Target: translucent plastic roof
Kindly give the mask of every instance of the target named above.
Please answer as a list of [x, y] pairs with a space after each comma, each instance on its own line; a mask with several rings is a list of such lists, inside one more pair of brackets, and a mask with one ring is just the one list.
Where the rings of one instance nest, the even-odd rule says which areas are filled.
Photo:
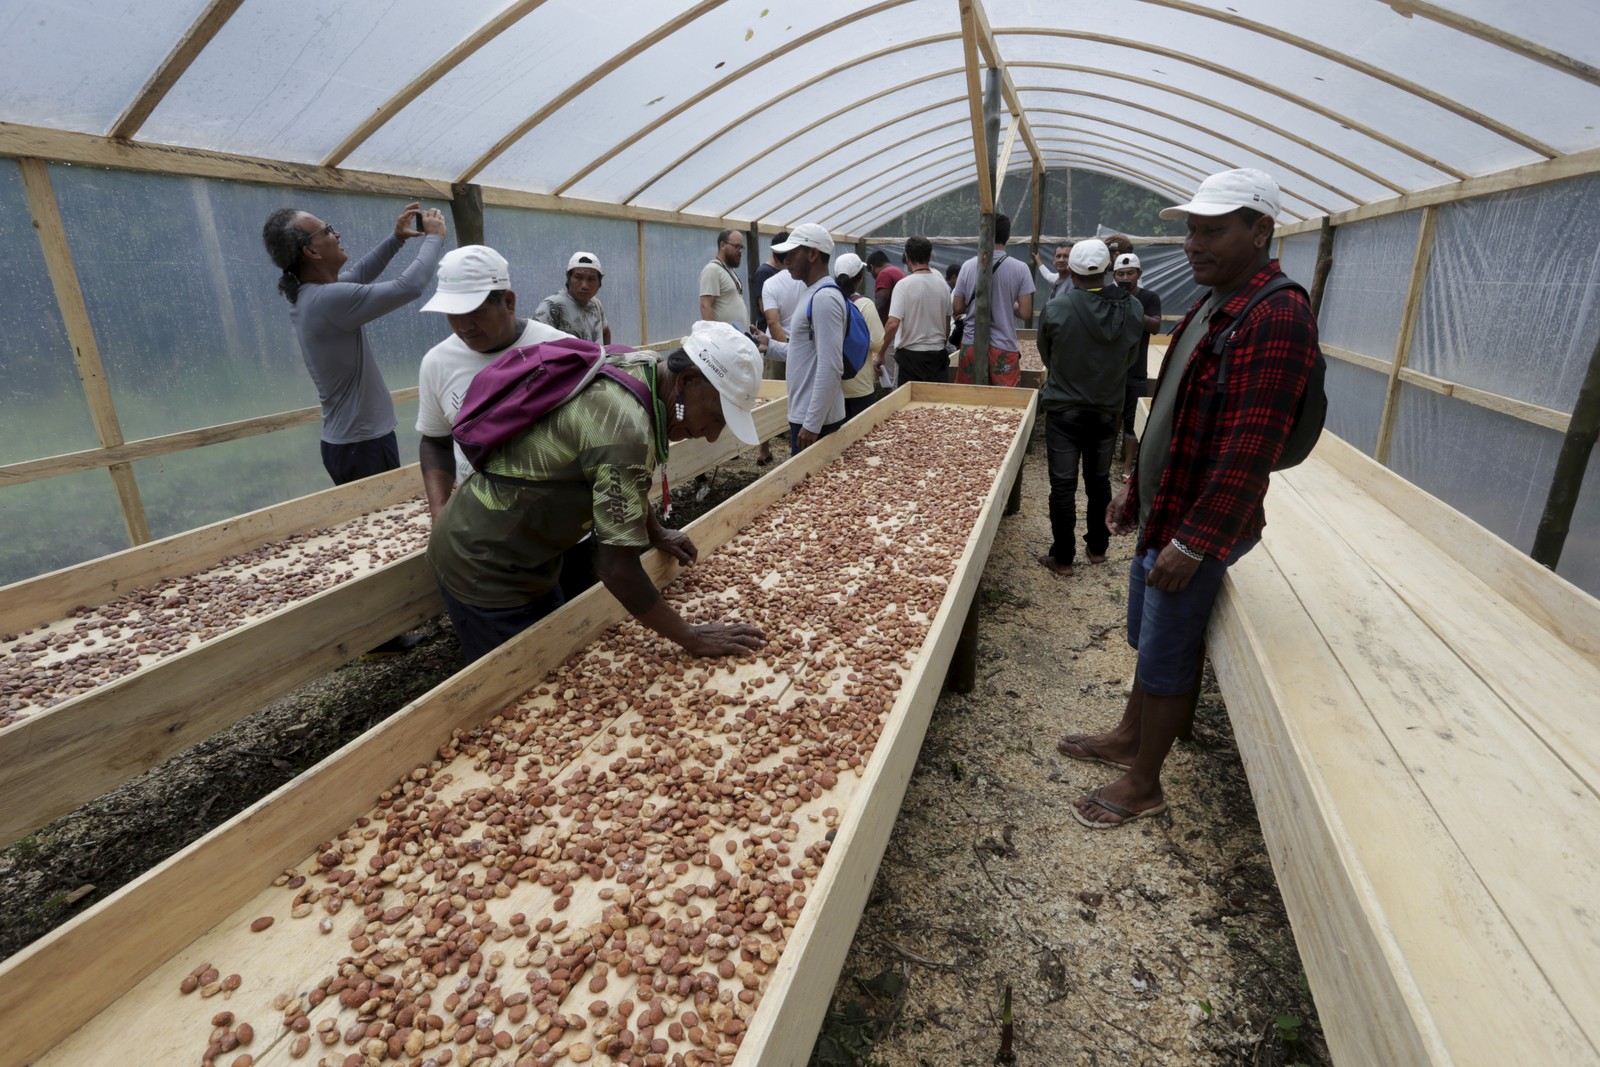
[[[272, 159], [490, 186], [778, 225], [808, 219], [856, 234], [975, 177], [960, 0], [712, 0], [675, 4], [654, 0], [399, 0], [296, 3], [285, 0], [0, 0], [0, 121]], [[1600, 3], [1590, 0], [1511, 3], [1498, 0], [1118, 0], [990, 0], [979, 6], [980, 64], [1002, 63], [1026, 124], [1010, 162], [1100, 170], [1177, 199], [1207, 172], [1249, 164], [1274, 173], [1285, 191], [1285, 222], [1600, 147]]]

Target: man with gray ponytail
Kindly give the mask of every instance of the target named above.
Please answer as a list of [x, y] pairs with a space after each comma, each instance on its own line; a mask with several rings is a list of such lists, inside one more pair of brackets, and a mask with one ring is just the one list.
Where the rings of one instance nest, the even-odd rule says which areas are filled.
[[[324, 466], [336, 486], [400, 467], [395, 428], [397, 421], [391, 396], [364, 333], [364, 325], [420, 297], [433, 277], [444, 249], [445, 223], [439, 209], [423, 210], [413, 201], [399, 213], [392, 235], [352, 265], [334, 227], [302, 209], [284, 208], [272, 213], [263, 229], [263, 239], [271, 259], [281, 272], [277, 287], [290, 303], [290, 315], [308, 370], [318, 390], [322, 411], [321, 452]], [[415, 259], [397, 278], [375, 282], [403, 243], [412, 237], [424, 237]]]

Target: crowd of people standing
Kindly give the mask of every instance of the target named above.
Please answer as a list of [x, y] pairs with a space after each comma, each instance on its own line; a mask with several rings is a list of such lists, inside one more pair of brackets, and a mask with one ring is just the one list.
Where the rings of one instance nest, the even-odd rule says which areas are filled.
[[[293, 207], [273, 213], [262, 233], [323, 410], [322, 462], [336, 485], [399, 467], [394, 405], [365, 334], [366, 324], [417, 299], [436, 278], [436, 293], [420, 310], [445, 315], [452, 333], [420, 358], [419, 460], [433, 531], [427, 554], [468, 659], [486, 654], [598, 579], [638, 620], [698, 656], [741, 655], [764, 647], [766, 635], [739, 621], [690, 624], [665, 603], [638, 563], [651, 546], [689, 564], [697, 553], [688, 537], [663, 525], [649, 495], [669, 441], [732, 432], [771, 461], [751, 417], [762, 376], [786, 381], [791, 453], [803, 451], [870, 407], [882, 390], [920, 381], [954, 380], [1016, 387], [1022, 375], [1018, 323], [1031, 323], [1039, 288], [1034, 270], [1009, 252], [1010, 220], [997, 214], [988, 282], [992, 318], [986, 352], [976, 350], [979, 256], [938, 271], [928, 237], [906, 238], [897, 266], [886, 251], [838, 253], [826, 227], [805, 222], [775, 236], [748, 292], [742, 271], [746, 234], [722, 230], [698, 280], [698, 320], [682, 343], [666, 354], [601, 350], [614, 339], [601, 300], [604, 266], [592, 252], [573, 252], [561, 287], [521, 318], [506, 258], [483, 244], [446, 251], [443, 214], [412, 202], [401, 210], [390, 236], [352, 265], [334, 225]], [[1143, 439], [1133, 434], [1134, 406], [1147, 391], [1149, 338], [1161, 329], [1161, 298], [1141, 283], [1142, 265], [1126, 237], [1062, 242], [1036, 273], [1044, 286], [1037, 344], [1046, 372], [1040, 395], [1048, 457], [1050, 544], [1038, 562], [1059, 577], [1075, 574], [1079, 472], [1088, 502], [1083, 543], [1088, 564], [1105, 563], [1112, 536], [1137, 534], [1129, 578], [1127, 637], [1139, 658], [1123, 721], [1108, 733], [1064, 735], [1057, 749], [1068, 758], [1118, 767], [1123, 776], [1075, 801], [1077, 820], [1097, 830], [1165, 811], [1160, 768], [1198, 689], [1201, 640], [1226, 568], [1254, 547], [1265, 522], [1261, 502], [1317, 358], [1316, 325], [1304, 291], [1284, 279], [1269, 251], [1280, 191], [1269, 175], [1234, 169], [1205, 179], [1190, 202], [1161, 212], [1186, 222], [1185, 250], [1195, 281], [1209, 290], [1177, 325], [1157, 377]], [[584, 343], [610, 369], [475, 466], [451, 438], [471, 381], [505, 352]], [[403, 244], [421, 237], [415, 259], [390, 281], [377, 280]], [[1113, 494], [1109, 475], [1120, 439], [1123, 481]]]

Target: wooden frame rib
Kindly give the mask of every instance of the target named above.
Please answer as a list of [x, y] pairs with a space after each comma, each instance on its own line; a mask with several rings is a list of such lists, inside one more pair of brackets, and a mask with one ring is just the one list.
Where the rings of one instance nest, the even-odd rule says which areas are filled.
[[[994, 211], [994, 194], [986, 141], [982, 86], [979, 76], [978, 34], [974, 0], [960, 0], [961, 36], [969, 112], [973, 143], [973, 154], [978, 188], [980, 213], [987, 215]], [[852, 201], [851, 206], [861, 201]]]
[[[838, 179], [861, 167], [861, 160], [852, 157], [848, 162], [781, 202], [762, 212], [763, 217], [776, 212], [831, 181]], [[967, 116], [963, 116], [938, 126], [921, 129], [899, 140], [872, 150], [870, 158], [876, 159], [914, 140], [968, 124]], [[916, 115], [907, 115], [883, 124], [837, 145], [812, 160], [813, 165], [822, 159], [841, 154], [841, 150], [861, 139], [879, 132], [891, 125], [920, 117]], [[941, 151], [956, 144], [966, 143], [967, 136], [941, 144], [926, 150], [930, 152]], [[880, 173], [861, 180], [870, 181], [882, 174]], [[790, 173], [791, 177], [805, 167]], [[949, 102], [959, 102], [963, 97]]]
[[[1121, 104], [1129, 108], [1158, 116], [1165, 121], [1189, 128], [1253, 154], [1283, 170], [1303, 177], [1309, 182], [1353, 204], [1360, 204], [1362, 199], [1333, 185], [1325, 179], [1292, 165], [1254, 146], [1229, 136], [1222, 132], [1137, 103], [1122, 101], [1108, 95], [1072, 90], [1071, 95]], [[1133, 125], [1090, 114], [1054, 108], [1035, 108], [1033, 113], [1042, 115], [1053, 114], [1099, 122], [1148, 135], [1154, 138], [1185, 149], [1203, 157], [1215, 160], [1230, 169], [1239, 164], [1223, 161], [1183, 142]], [[1302, 195], [1301, 199], [1309, 203], [1316, 202]]]
[[443, 55], [403, 88], [382, 104], [343, 139], [322, 161], [322, 166], [338, 166], [379, 129], [417, 98], [475, 53], [543, 4], [546, 0], [517, 0]]
[[1215, 21], [1289, 45], [1345, 67], [1418, 98], [1547, 158], [1559, 156], [1559, 151], [1520, 131], [1391, 71], [1359, 59], [1349, 54], [1275, 27], [1228, 12], [1205, 7], [1187, 0], [1142, 0], [1148, 4]]
[[498, 140], [456, 178], [454, 182], [469, 182], [525, 135], [617, 69], [683, 27], [698, 19], [702, 15], [723, 5], [728, 0], [703, 0], [640, 37], [596, 67], [583, 78], [579, 79]]
[[1001, 80], [1001, 92], [1008, 109], [1019, 124], [1019, 132], [1034, 162], [1038, 163], [1041, 159], [1039, 146], [1034, 136], [1026, 110], [1023, 106], [998, 45], [985, 8], [980, 0], [973, 0], [972, 10], [978, 32], [977, 43], [989, 66], [999, 71]]
[[1398, 328], [1373, 457], [1386, 467], [1392, 443], [1400, 390], [1400, 375], [1408, 360], [1437, 227], [1437, 206], [1423, 209], [1401, 318]]
[[[595, 158], [582, 169], [556, 186], [552, 191], [558, 195], [645, 137], [714, 94], [770, 65], [773, 61], [853, 22], [905, 4], [911, 0], [884, 0], [877, 4], [815, 28], [737, 69], [676, 105]], [[643, 186], [623, 198], [624, 203], [630, 202], [641, 192], [704, 147], [747, 119], [748, 115], [725, 126], [659, 172]], [[836, 71], [831, 71], [783, 94], [757, 110], [763, 110], [787, 96]], [[851, 65], [868, 61], [871, 56], [851, 61]]]
[[[1039, 61], [1015, 65], [1021, 68], [1028, 68], [1086, 74], [1097, 78], [1123, 81], [1171, 94], [1219, 111], [1292, 142], [1400, 195], [1407, 191], [1404, 187], [1361, 165], [1340, 157], [1305, 137], [1214, 99], [1160, 82], [1114, 71], [1107, 71], [1081, 65]], [[1060, 92], [1075, 95], [1091, 95], [1063, 86], [1038, 85], [1023, 87], [1022, 92]]]
[[[857, 65], [868, 63], [905, 51], [956, 40], [954, 33], [920, 38], [885, 48], [824, 70], [785, 90], [739, 116], [683, 153], [624, 198], [623, 202], [628, 203], [706, 147], [725, 136], [732, 130], [749, 122], [765, 111]], [[815, 120], [796, 131], [786, 131], [781, 139], [770, 143], [768, 148], [757, 156], [776, 150], [779, 145], [804, 135], [858, 107], [860, 101], [852, 100], [845, 105]], [[682, 210], [710, 192], [738, 170], [734, 170], [699, 191], [677, 207]], [[932, 77], [944, 77], [961, 69], [954, 68]], [[903, 115], [892, 121], [903, 119]]]
[[[0, 466], [0, 488], [182, 452], [209, 445], [244, 439], [321, 421], [320, 406], [309, 407], [245, 419], [93, 449], [85, 450]], [[390, 392], [395, 403], [404, 403], [418, 398], [418, 388], [411, 387]]]
[[[1540, 185], [1600, 174], [1600, 148], [1597, 148], [1466, 180], [1408, 193], [1386, 200], [1367, 203], [1335, 213], [1329, 218], [1334, 226], [1376, 218], [1433, 205], [1442, 205], [1507, 191], [1527, 189]], [[1318, 225], [1315, 219], [1285, 232], [1287, 236]]]
[[[1224, 65], [1181, 51], [1110, 34], [1090, 34], [1089, 30], [1055, 29], [1048, 27], [1029, 27], [1029, 29], [1004, 29], [999, 34], [1013, 34], [1019, 37], [1057, 37], [1140, 51], [1202, 69], [1307, 110], [1363, 136], [1452, 178], [1467, 178], [1469, 174], [1368, 125], [1310, 99]], [[1119, 77], [1109, 70], [1096, 70], [1096, 74]], [[1040, 61], [1017, 66], [1041, 67]], [[1172, 86], [1162, 86], [1168, 91], [1179, 92]], [[1355, 165], [1346, 160], [1346, 165], [1355, 170]], [[1258, 123], [1260, 118], [1250, 118], [1250, 122]]]
[[107, 136], [121, 140], [131, 140], [171, 89], [242, 4], [244, 0], [211, 0], [207, 7], [184, 34], [124, 111], [111, 126]]
[[[1488, 391], [1479, 389], [1432, 376], [1405, 366], [1398, 373], [1399, 381], [1558, 432], [1565, 433], [1572, 418], [1566, 413]], [[1321, 347], [1327, 357], [1387, 376], [1393, 369], [1392, 360], [1381, 359], [1323, 343]]]
[[[29, 158], [18, 160], [25, 195], [60, 312], [95, 430], [103, 449], [123, 444], [123, 435], [53, 187], [46, 161]], [[127, 462], [110, 465], [109, 472], [118, 497], [122, 518], [131, 543], [137, 545], [150, 541], [149, 526], [132, 468]]]
[[1516, 36], [1482, 22], [1422, 0], [1380, 0], [1403, 17], [1414, 15], [1436, 22], [1462, 33], [1596, 85], [1600, 85], [1600, 69], [1574, 58]]
[[[928, 105], [919, 112], [899, 115], [880, 123], [845, 141], [828, 147], [782, 174], [748, 196], [732, 209], [742, 208], [753, 203], [761, 196], [798, 174], [810, 169], [842, 148], [927, 112], [945, 108], [965, 101], [965, 93]], [[698, 199], [737, 175], [740, 167], [727, 172], [696, 195]], [[816, 128], [824, 122], [838, 117], [842, 110], [808, 126], [792, 135], [797, 138]], [[917, 136], [969, 121], [964, 116], [959, 119], [922, 130]], [[790, 201], [784, 201], [774, 207], [754, 213], [764, 219]], [[962, 74], [961, 68], [954, 68], [933, 77], [940, 78]], [[829, 176], [837, 176], [857, 164], [853, 161]], [[859, 105], [852, 103], [845, 110]]]

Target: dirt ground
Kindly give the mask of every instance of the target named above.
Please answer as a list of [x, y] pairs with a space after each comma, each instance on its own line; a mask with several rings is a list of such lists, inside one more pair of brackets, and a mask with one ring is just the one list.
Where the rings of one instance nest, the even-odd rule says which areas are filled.
[[[1002, 521], [980, 589], [980, 664], [974, 693], [942, 696], [812, 1059], [816, 1067], [990, 1064], [999, 1045], [1001, 991], [1012, 985], [1017, 1062], [1045, 1067], [1124, 1064], [1322, 1064], [1328, 1061], [1220, 697], [1209, 691], [1201, 703], [1193, 744], [1180, 744], [1168, 764], [1169, 815], [1109, 831], [1089, 832], [1070, 819], [1069, 800], [1116, 772], [1061, 758], [1053, 746], [1061, 732], [1108, 727], [1119, 716], [1134, 659], [1121, 635], [1130, 538], [1113, 541], [1109, 562], [1060, 579], [1033, 562], [1049, 543], [1042, 440], [1024, 465], [1023, 509]], [[459, 651], [443, 617], [419, 629], [426, 640], [402, 657], [349, 664], [0, 853], [0, 957], [11, 955], [273, 790], [460, 668]], [[681, 524], [725, 499], [761, 472], [747, 456], [674, 493]]]

